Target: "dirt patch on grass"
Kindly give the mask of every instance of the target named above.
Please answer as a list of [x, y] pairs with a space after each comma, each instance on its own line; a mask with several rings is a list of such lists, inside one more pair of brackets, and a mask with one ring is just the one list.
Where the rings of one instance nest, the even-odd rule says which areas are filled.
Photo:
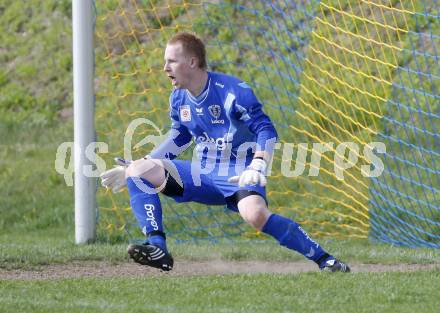
[[[318, 270], [315, 264], [311, 262], [278, 262], [248, 261], [244, 262], [232, 261], [217, 260], [213, 261], [200, 262], [192, 261], [182, 261], [176, 263], [172, 272], [166, 272], [133, 263], [111, 264], [103, 262], [79, 262], [68, 264], [60, 264], [43, 266], [37, 270], [26, 270], [18, 269], [12, 270], [0, 269], [0, 279], [54, 279], [92, 277], [100, 277], [104, 278], [119, 277], [129, 277], [138, 278], [142, 277], [175, 276], [212, 275], [237, 274], [274, 273], [286, 274], [291, 273], [317, 272]], [[375, 272], [416, 271], [423, 270], [440, 269], [440, 264], [350, 264], [352, 272]]]

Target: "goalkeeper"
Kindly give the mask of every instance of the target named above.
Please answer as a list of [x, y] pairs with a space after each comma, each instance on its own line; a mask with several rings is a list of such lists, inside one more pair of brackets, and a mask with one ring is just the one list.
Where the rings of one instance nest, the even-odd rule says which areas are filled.
[[[207, 71], [207, 67], [204, 43], [196, 36], [189, 33], [178, 33], [168, 41], [164, 56], [164, 70], [171, 81], [173, 88], [170, 98], [170, 108], [171, 128], [167, 139], [142, 159], [124, 164], [105, 172], [101, 175], [102, 185], [117, 193], [127, 185], [132, 210], [147, 238], [145, 244], [128, 246], [128, 253], [135, 262], [168, 271], [173, 268], [173, 259], [167, 248], [165, 235], [162, 223], [162, 209], [157, 190], [179, 202], [193, 201], [211, 205], [226, 205], [230, 209], [239, 213], [244, 220], [255, 228], [273, 237], [283, 246], [300, 253], [317, 264], [321, 270], [333, 272], [349, 272], [349, 267], [328, 253], [317, 243], [310, 238], [300, 225], [292, 220], [271, 212], [268, 208], [265, 189], [267, 165], [272, 156], [274, 145], [277, 139], [277, 133], [270, 119], [262, 110], [262, 106], [249, 86], [237, 78], [223, 74]], [[174, 159], [190, 145], [194, 137], [197, 158], [192, 161]]]

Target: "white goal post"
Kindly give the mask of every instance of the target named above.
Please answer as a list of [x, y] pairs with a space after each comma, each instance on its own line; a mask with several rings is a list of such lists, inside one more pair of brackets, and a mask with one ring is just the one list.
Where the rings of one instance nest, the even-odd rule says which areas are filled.
[[88, 145], [95, 141], [94, 108], [94, 86], [93, 82], [94, 68], [94, 47], [93, 43], [94, 27], [94, 5], [93, 0], [73, 0], [72, 5], [73, 57], [74, 124], [74, 148], [75, 178], [74, 182], [75, 202], [75, 241], [78, 245], [94, 241], [96, 236], [96, 216], [97, 212], [96, 197], [96, 178], [86, 176], [83, 170], [87, 166], [92, 166], [93, 162], [90, 158], [86, 158], [85, 152]]

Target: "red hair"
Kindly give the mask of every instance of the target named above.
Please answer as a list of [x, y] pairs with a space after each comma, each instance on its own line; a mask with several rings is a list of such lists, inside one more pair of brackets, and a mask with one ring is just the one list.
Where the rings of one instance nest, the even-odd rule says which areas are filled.
[[194, 55], [198, 60], [198, 64], [199, 68], [203, 69], [207, 69], [206, 52], [205, 46], [203, 42], [199, 37], [192, 33], [185, 32], [181, 32], [174, 35], [168, 42], [169, 45], [179, 43], [181, 43], [184, 50], [186, 54]]

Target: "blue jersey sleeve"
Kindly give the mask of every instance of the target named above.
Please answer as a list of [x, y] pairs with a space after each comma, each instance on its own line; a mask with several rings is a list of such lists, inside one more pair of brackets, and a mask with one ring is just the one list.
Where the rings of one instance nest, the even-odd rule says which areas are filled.
[[163, 159], [168, 159], [172, 160], [185, 150], [191, 145], [192, 136], [188, 130], [185, 126], [181, 124], [179, 116], [179, 101], [174, 90], [170, 97], [170, 110], [171, 128], [166, 139], [156, 148], [150, 153], [150, 157], [154, 158]]
[[248, 126], [249, 130], [257, 136], [257, 151], [266, 151], [271, 154], [278, 136], [275, 128], [271, 120], [262, 110], [262, 105], [254, 94], [251, 88], [246, 83], [240, 83], [238, 88], [240, 88], [238, 94], [235, 105], [235, 114], [236, 118], [244, 122]]

